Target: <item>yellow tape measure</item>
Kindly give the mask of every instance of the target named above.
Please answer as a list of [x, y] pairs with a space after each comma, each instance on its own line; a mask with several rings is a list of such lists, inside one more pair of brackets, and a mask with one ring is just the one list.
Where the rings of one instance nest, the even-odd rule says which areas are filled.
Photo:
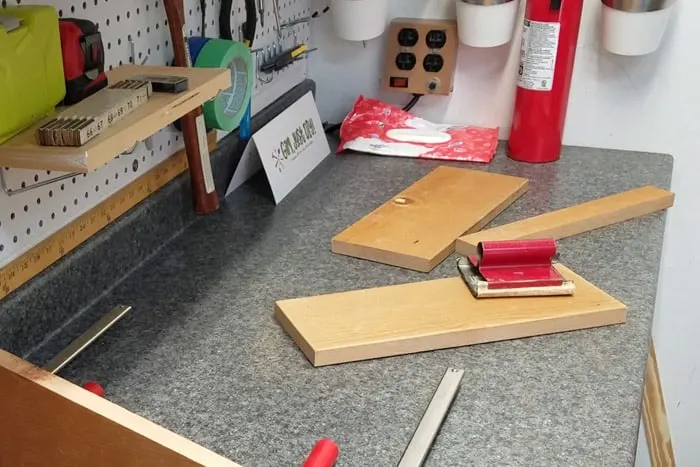
[[[0, 270], [0, 299], [2, 299], [34, 277], [122, 215], [180, 174], [189, 168], [184, 148], [161, 163], [55, 233]], [[212, 132], [207, 136], [210, 151], [216, 147], [216, 132]]]

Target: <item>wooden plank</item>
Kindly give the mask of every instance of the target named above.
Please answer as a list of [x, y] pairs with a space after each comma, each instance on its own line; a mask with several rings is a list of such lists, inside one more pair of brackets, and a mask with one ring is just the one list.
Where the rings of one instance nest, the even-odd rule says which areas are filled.
[[[186, 153], [183, 149], [161, 163], [55, 233], [4, 267], [0, 269], [0, 300], [5, 297], [57, 261], [136, 205], [183, 172], [188, 168]], [[208, 133], [208, 142], [210, 150], [214, 150], [216, 146], [216, 131]]]
[[507, 240], [541, 238], [552, 238], [559, 239], [575, 235], [642, 216], [671, 207], [674, 201], [674, 193], [654, 186], [645, 186], [639, 188], [530, 218], [463, 236], [456, 240], [456, 252], [465, 255], [474, 254], [479, 242], [489, 240]]
[[397, 195], [332, 239], [331, 248], [334, 253], [346, 255], [424, 272], [429, 272], [454, 251], [455, 239], [466, 232], [479, 230], [523, 194], [527, 189], [528, 180], [522, 178], [471, 170], [441, 166]]
[[643, 421], [652, 467], [675, 467], [676, 463], [672, 443], [670, 430], [668, 422], [661, 383], [659, 374], [654, 345], [652, 341], [646, 366], [646, 374], [642, 409]]
[[86, 173], [95, 170], [130, 148], [134, 144], [147, 138], [192, 110], [218, 95], [219, 91], [226, 89], [231, 85], [230, 71], [226, 69], [210, 68], [185, 68], [158, 66], [123, 65], [108, 72], [109, 81], [113, 83], [139, 74], [156, 75], [175, 75], [187, 77], [189, 81], [189, 90], [177, 94], [154, 93], [149, 101], [81, 147], [51, 147], [38, 145], [35, 134], [37, 129], [45, 120], [37, 123], [0, 146], [0, 166], [42, 170], [49, 170]]
[[277, 301], [275, 314], [277, 319], [314, 366], [319, 366], [532, 336], [623, 323], [626, 318], [626, 306], [559, 264], [557, 268], [563, 276], [577, 284], [574, 296], [518, 298], [474, 299], [461, 278], [450, 278], [317, 296]]
[[37, 467], [97, 467], [192, 467], [197, 466], [234, 467], [239, 465], [224, 458], [183, 437], [169, 431], [73, 384], [28, 363], [0, 349], [0, 411], [2, 418], [0, 425], [0, 464], [10, 466]]

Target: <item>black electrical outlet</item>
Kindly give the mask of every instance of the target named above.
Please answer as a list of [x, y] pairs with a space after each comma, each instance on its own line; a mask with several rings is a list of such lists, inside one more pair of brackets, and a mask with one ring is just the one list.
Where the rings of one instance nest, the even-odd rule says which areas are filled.
[[413, 28], [402, 28], [398, 34], [398, 40], [399, 44], [403, 47], [412, 47], [416, 45], [419, 39], [419, 35], [417, 30]]
[[446, 45], [447, 39], [446, 30], [430, 30], [426, 36], [426, 43], [429, 48], [434, 49], [440, 49]]
[[424, 58], [423, 63], [423, 67], [426, 72], [436, 73], [440, 72], [444, 65], [444, 60], [442, 56], [438, 54], [427, 54]]
[[411, 70], [415, 67], [416, 63], [416, 56], [412, 53], [402, 52], [397, 55], [395, 63], [396, 63], [396, 67], [400, 70], [405, 71]]

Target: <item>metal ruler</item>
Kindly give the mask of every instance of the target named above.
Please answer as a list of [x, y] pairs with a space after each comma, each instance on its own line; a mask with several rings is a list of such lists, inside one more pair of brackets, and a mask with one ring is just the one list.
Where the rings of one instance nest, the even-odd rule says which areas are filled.
[[448, 368], [445, 373], [428, 406], [397, 467], [421, 467], [427, 458], [434, 441], [448, 413], [457, 393], [465, 370]]
[[[183, 149], [167, 159], [116, 193], [35, 246], [0, 270], [0, 300], [5, 297], [54, 263], [156, 191], [188, 168], [186, 155]], [[211, 132], [207, 137], [210, 150], [216, 147], [216, 132]]]

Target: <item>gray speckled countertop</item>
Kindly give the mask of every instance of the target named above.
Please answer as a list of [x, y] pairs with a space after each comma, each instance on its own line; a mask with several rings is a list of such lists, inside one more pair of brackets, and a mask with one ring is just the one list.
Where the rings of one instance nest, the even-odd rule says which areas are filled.
[[[74, 381], [97, 380], [104, 384], [109, 399], [246, 466], [298, 466], [319, 437], [332, 437], [341, 447], [339, 466], [391, 466], [397, 463], [446, 367], [466, 369], [461, 389], [426, 465], [432, 466], [620, 466], [634, 463], [644, 369], [652, 321], [664, 227], [663, 212], [559, 242], [562, 262], [628, 305], [630, 314], [626, 325], [317, 368], [313, 368], [273, 318], [273, 302], [280, 299], [456, 275], [450, 259], [428, 275], [332, 254], [329, 247], [331, 237], [431, 170], [439, 163], [386, 157], [346, 155], [330, 157], [276, 208], [258, 178], [228, 197], [220, 212], [197, 221], [103, 297], [82, 318], [93, 320], [117, 303], [134, 305], [131, 313], [61, 374]], [[490, 166], [461, 165], [530, 178], [530, 191], [492, 223], [503, 223], [648, 184], [669, 187], [673, 161], [670, 156], [567, 147], [559, 163], [537, 166], [514, 163], [500, 153]], [[66, 337], [83, 331], [66, 327]]]

